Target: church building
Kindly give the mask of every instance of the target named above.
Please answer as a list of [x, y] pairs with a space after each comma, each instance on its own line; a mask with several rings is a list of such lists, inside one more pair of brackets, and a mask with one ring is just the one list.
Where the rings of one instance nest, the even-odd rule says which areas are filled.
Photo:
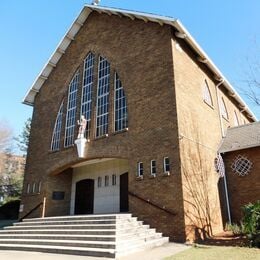
[[256, 118], [239, 95], [179, 20], [157, 15], [92, 5], [85, 5], [34, 82], [25, 97], [23, 103], [34, 107], [20, 212], [20, 217], [32, 218], [41, 217], [42, 211], [36, 206], [44, 201], [45, 217], [92, 214], [131, 213], [173, 241], [186, 241], [211, 235], [221, 231], [229, 219], [224, 214], [221, 196], [224, 196], [224, 207], [230, 207], [227, 202], [228, 190], [220, 192], [219, 185], [221, 177], [214, 167], [214, 162], [222, 139], [225, 135], [227, 128], [256, 122]]

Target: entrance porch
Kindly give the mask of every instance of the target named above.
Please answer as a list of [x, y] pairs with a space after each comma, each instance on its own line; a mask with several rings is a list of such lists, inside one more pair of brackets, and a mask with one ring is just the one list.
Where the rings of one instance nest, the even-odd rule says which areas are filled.
[[84, 162], [73, 166], [71, 192], [70, 211], [70, 215], [81, 214], [92, 214], [111, 213], [128, 212], [128, 174], [129, 168], [128, 161], [123, 159], [106, 158], [104, 159], [97, 159]]

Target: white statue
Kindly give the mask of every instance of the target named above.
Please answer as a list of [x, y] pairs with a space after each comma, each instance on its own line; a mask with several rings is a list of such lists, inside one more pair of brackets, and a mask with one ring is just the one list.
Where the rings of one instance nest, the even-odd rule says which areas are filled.
[[84, 115], [81, 115], [80, 121], [79, 119], [77, 122], [79, 126], [78, 134], [77, 138], [80, 139], [84, 138], [84, 136], [87, 124], [87, 120], [86, 120]]
[[101, 0], [93, 0], [92, 3], [92, 5], [98, 5], [100, 1]]

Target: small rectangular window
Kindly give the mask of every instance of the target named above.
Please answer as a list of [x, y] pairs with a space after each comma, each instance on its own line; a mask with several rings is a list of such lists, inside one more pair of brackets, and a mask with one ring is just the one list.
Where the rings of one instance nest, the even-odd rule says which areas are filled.
[[116, 175], [114, 173], [112, 176], [112, 185], [115, 186], [116, 184]]
[[102, 185], [102, 178], [100, 177], [98, 177], [98, 187], [101, 187]]
[[42, 192], [41, 191], [41, 184], [42, 186], [41, 182], [41, 180], [38, 184], [38, 193]]
[[36, 189], [36, 183], [34, 181], [32, 188], [32, 193], [35, 193]]
[[105, 186], [109, 186], [109, 176], [107, 174], [105, 177]]
[[165, 157], [164, 160], [164, 173], [170, 172], [170, 164], [169, 157]]
[[142, 162], [138, 162], [138, 170], [137, 175], [138, 173], [138, 177], [142, 177], [143, 175], [143, 163]]
[[28, 183], [27, 186], [27, 194], [31, 193], [30, 192], [30, 183]]
[[151, 160], [151, 175], [156, 175], [156, 161], [155, 160]]

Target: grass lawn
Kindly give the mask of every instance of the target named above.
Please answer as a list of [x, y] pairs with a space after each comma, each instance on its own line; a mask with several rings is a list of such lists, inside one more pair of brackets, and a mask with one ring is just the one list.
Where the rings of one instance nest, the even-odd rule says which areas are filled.
[[14, 222], [17, 222], [17, 220], [0, 220], [0, 229], [3, 229], [3, 227], [12, 225]]
[[165, 260], [179, 260], [183, 259], [192, 260], [210, 260], [214, 259], [221, 260], [255, 260], [260, 260], [260, 249], [251, 248], [235, 247], [227, 247], [211, 246], [207, 246], [199, 245], [197, 246], [192, 248], [184, 251], [175, 255], [171, 257], [166, 258]]

